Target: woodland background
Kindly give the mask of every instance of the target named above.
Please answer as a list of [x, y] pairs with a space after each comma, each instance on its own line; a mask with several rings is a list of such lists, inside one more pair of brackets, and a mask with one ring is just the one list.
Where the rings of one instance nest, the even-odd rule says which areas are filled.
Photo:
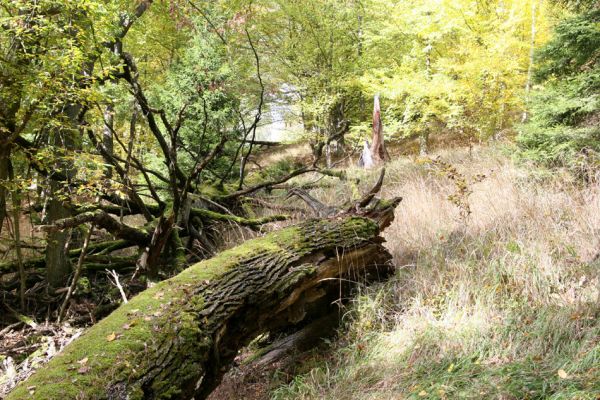
[[380, 172], [358, 167], [366, 141], [372, 141], [373, 99], [378, 96], [387, 155], [382, 197], [403, 196], [395, 221], [384, 234], [397, 271], [388, 282], [368, 287], [362, 283], [344, 303], [341, 333], [316, 351], [296, 354], [278, 364], [256, 369], [241, 362], [226, 377], [213, 398], [329, 398], [333, 399], [444, 398], [597, 398], [600, 394], [600, 275], [600, 188], [598, 181], [600, 142], [600, 7], [597, 1], [501, 0], [250, 0], [78, 0], [0, 0], [0, 349], [2, 397], [73, 338], [139, 292], [241, 242], [314, 216], [310, 201], [290, 200], [295, 188], [311, 194], [319, 211], [358, 198]]

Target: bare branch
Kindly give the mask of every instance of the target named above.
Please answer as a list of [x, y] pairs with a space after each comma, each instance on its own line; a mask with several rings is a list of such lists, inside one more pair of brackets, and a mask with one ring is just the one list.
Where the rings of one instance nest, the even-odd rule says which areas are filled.
[[144, 246], [149, 243], [151, 238], [149, 234], [143, 230], [135, 228], [120, 222], [113, 218], [103, 210], [95, 210], [97, 211], [85, 212], [72, 217], [57, 220], [53, 222], [53, 225], [42, 225], [37, 228], [47, 232], [51, 231], [62, 230], [75, 227], [87, 223], [93, 222], [99, 227], [105, 229], [119, 239], [125, 239], [140, 246]]
[[64, 300], [60, 308], [58, 318], [57, 320], [59, 324], [63, 318], [72, 295], [74, 292], [80, 276], [82, 269], [83, 264], [93, 231], [94, 225], [92, 224], [89, 229], [85, 237], [81, 252], [79, 256], [74, 275]]
[[109, 271], [110, 270], [106, 269], [106, 273], [108, 274], [109, 278], [113, 284], [117, 287], [119, 291], [124, 303], [128, 303], [128, 300], [123, 288], [121, 284], [120, 285], [119, 277], [115, 270], [114, 269]]
[[240, 179], [238, 187], [238, 191], [242, 189], [243, 185], [245, 169], [248, 159], [253, 149], [254, 142], [256, 138], [256, 129], [262, 115], [262, 109], [264, 102], [264, 97], [265, 87], [262, 80], [260, 63], [260, 59], [251, 37], [246, 27], [244, 30], [249, 44], [255, 59], [256, 69], [256, 73], [259, 83], [261, 89], [260, 93], [259, 102], [253, 123], [246, 132], [244, 140], [246, 140], [249, 132], [252, 131], [252, 137], [248, 151], [242, 159], [242, 162], [240, 170]]
[[306, 211], [305, 209], [298, 207], [282, 205], [268, 202], [259, 198], [253, 197], [246, 197], [242, 200], [246, 202], [253, 203], [261, 207], [270, 209], [274, 210], [290, 212], [305, 213]]
[[357, 207], [362, 208], [367, 206], [371, 201], [374, 197], [381, 189], [385, 175], [385, 168], [382, 168], [380, 175], [377, 181], [374, 186], [370, 189], [356, 205]]
[[[172, 159], [172, 150], [168, 144], [153, 114], [158, 113], [165, 123], [166, 118], [163, 111], [154, 109], [150, 106], [142, 88], [137, 79], [137, 68], [132, 56], [124, 52], [120, 54], [125, 64], [125, 68], [124, 79], [129, 83], [133, 94], [141, 108], [144, 115], [148, 123], [150, 130], [157, 141], [165, 158], [165, 162], [169, 168], [169, 174], [174, 176], [180, 185], [184, 185], [187, 178]], [[170, 125], [167, 120], [166, 128], [171, 131]], [[173, 180], [170, 177], [169, 181]]]
[[279, 179], [262, 183], [252, 187], [236, 191], [236, 192], [223, 196], [224, 199], [233, 199], [238, 197], [247, 195], [256, 191], [286, 182], [291, 179], [297, 176], [310, 172], [315, 172], [319, 169], [312, 167], [308, 168], [304, 167], [294, 171], [287, 175]]

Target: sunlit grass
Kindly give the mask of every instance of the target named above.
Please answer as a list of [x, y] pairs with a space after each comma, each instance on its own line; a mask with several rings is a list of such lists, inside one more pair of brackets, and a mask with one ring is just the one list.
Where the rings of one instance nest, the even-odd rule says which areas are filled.
[[[390, 164], [384, 196], [401, 195], [404, 199], [396, 213], [396, 220], [386, 232], [387, 245], [399, 269], [394, 279], [376, 288], [363, 289], [347, 316], [348, 324], [334, 348], [333, 358], [324, 361], [316, 355], [306, 373], [272, 392], [273, 399], [449, 399], [457, 398], [530, 399], [597, 399], [600, 395], [600, 260], [600, 186], [579, 187], [567, 174], [541, 177], [530, 169], [515, 165], [497, 150], [480, 148], [470, 159], [466, 151], [450, 151], [441, 155], [467, 177], [485, 173], [483, 182], [472, 184], [469, 202], [472, 212], [468, 219], [460, 219], [458, 210], [446, 197], [454, 191], [452, 182], [426, 164], [404, 159]], [[327, 202], [353, 195], [340, 185], [312, 192]], [[364, 171], [351, 171], [351, 175], [362, 175], [361, 186], [369, 186]]]

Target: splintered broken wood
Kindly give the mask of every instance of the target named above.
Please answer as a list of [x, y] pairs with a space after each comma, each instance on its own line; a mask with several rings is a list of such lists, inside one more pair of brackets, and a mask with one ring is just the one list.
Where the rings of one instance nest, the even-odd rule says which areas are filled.
[[[260, 334], [290, 325], [310, 316], [320, 298], [339, 289], [339, 279], [380, 273], [389, 268], [390, 255], [382, 245], [379, 223], [386, 227], [391, 217], [383, 218], [379, 212], [375, 219], [353, 216], [342, 216], [326, 219], [314, 219], [245, 243], [192, 266], [173, 278], [162, 282], [136, 296], [92, 328], [8, 395], [7, 400], [22, 399], [205, 399], [218, 384], [241, 348]], [[392, 203], [382, 214], [392, 214], [397, 201]]]

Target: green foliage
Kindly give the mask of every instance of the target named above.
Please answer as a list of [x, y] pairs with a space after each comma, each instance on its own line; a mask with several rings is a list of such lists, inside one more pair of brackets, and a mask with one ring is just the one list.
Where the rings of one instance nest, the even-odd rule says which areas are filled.
[[180, 163], [186, 172], [190, 174], [196, 160], [209, 152], [220, 140], [223, 134], [236, 144], [228, 148], [221, 158], [214, 161], [211, 168], [215, 174], [221, 175], [229, 164], [238, 142], [243, 138], [242, 128], [239, 124], [240, 96], [231, 88], [234, 77], [232, 69], [228, 62], [224, 47], [210, 32], [202, 28], [202, 24], [197, 24], [194, 40], [183, 50], [179, 59], [173, 63], [163, 82], [158, 83], [154, 89], [155, 95], [155, 103], [161, 105], [169, 115], [180, 116], [182, 122], [179, 134], [184, 151], [179, 154]]
[[590, 173], [600, 165], [600, 129], [597, 122], [600, 117], [600, 98], [597, 93], [600, 88], [600, 72], [598, 68], [600, 52], [600, 11], [596, 10], [578, 15], [563, 21], [557, 26], [555, 36], [538, 54], [539, 66], [536, 76], [541, 83], [533, 94], [530, 106], [532, 113], [532, 119], [524, 126], [517, 140], [521, 150], [521, 156], [554, 167], [563, 166], [573, 170], [581, 177], [590, 178]]
[[516, 113], [521, 107], [530, 45], [532, 17], [536, 18], [536, 42], [544, 39], [547, 25], [546, 8], [538, 7], [536, 1], [506, 1], [498, 2], [444, 1], [432, 2], [417, 0], [402, 2], [389, 2], [381, 0], [371, 0], [364, 5], [369, 11], [365, 33], [366, 50], [364, 63], [369, 66], [360, 80], [368, 94], [381, 93], [382, 98], [384, 125], [388, 134], [393, 137], [410, 137], [420, 134], [438, 134], [445, 131], [456, 136], [468, 135], [481, 139], [489, 138], [511, 128]]
[[[552, 40], [541, 49], [538, 54], [541, 64], [538, 68], [537, 75], [539, 79], [547, 79], [551, 77], [558, 77], [580, 73], [591, 70], [597, 63], [597, 59], [600, 54], [600, 10], [595, 10], [574, 17], [564, 21], [556, 27]], [[596, 85], [589, 88], [590, 92], [597, 88], [600, 81], [596, 79]]]
[[[0, 129], [8, 130], [21, 118], [30, 124], [18, 127], [26, 132], [32, 129], [31, 125], [50, 127], [60, 127], [64, 121], [58, 111], [65, 107], [66, 102], [82, 102], [93, 101], [99, 94], [89, 86], [90, 72], [87, 63], [102, 56], [102, 43], [110, 37], [114, 29], [115, 17], [121, 1], [100, 1], [60, 2], [45, 0], [34, 2], [18, 2], [3, 0], [0, 15], [2, 26], [0, 30], [0, 51], [7, 56], [0, 59], [0, 82], [0, 98], [7, 107], [3, 107]], [[96, 69], [94, 77], [98, 77], [105, 71]]]
[[345, 0], [313, 0], [300, 2], [287, 0], [264, 1], [258, 19], [264, 54], [268, 55], [267, 73], [271, 78], [276, 90], [281, 90], [284, 85], [289, 97], [301, 105], [301, 118], [307, 137], [315, 144], [335, 139], [340, 140], [347, 131], [350, 120], [360, 122], [360, 102], [361, 96], [356, 79], [363, 69], [359, 57], [360, 38], [356, 36], [359, 29], [359, 18], [363, 12], [360, 2]]
[[313, 0], [301, 3], [281, 0], [259, 2], [256, 15], [267, 72], [275, 93], [285, 85], [286, 96], [291, 90], [295, 102], [301, 105], [301, 117], [307, 137], [314, 143], [338, 139], [347, 133], [352, 142], [359, 143], [370, 134], [371, 99], [377, 93], [381, 94], [385, 130], [387, 137], [400, 138], [443, 131], [460, 136], [469, 135], [482, 139], [496, 136], [499, 131], [511, 130], [515, 116], [522, 107], [531, 38], [532, 19], [536, 21], [535, 43], [545, 40], [548, 22], [547, 7], [537, 0], [519, 1], [445, 1], [431, 2], [420, 0], [393, 2], [381, 0]]

